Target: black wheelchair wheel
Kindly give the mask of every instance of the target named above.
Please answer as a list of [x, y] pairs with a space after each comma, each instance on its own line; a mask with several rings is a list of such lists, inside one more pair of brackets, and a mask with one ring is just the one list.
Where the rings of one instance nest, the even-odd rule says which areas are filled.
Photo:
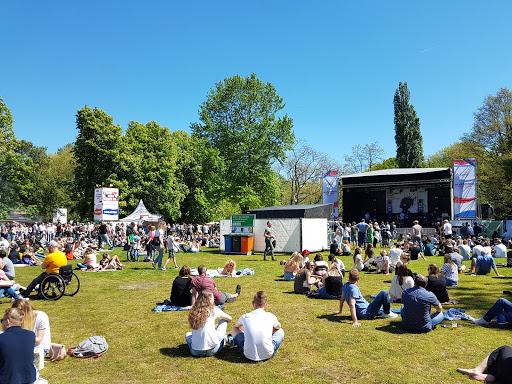
[[65, 291], [65, 283], [63, 279], [60, 275], [56, 274], [51, 274], [44, 278], [44, 279], [40, 285], [40, 293], [43, 298], [47, 300], [55, 301], [60, 299], [63, 295]]
[[80, 287], [80, 281], [77, 275], [73, 272], [70, 278], [69, 282], [64, 283], [66, 284], [64, 295], [69, 296], [73, 296], [79, 291]]

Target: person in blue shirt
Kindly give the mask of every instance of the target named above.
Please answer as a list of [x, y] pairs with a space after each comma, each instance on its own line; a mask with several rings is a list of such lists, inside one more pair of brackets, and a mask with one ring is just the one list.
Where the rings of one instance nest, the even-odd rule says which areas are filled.
[[358, 229], [358, 246], [363, 247], [364, 247], [367, 242], [367, 231], [369, 227], [369, 224], [365, 223], [365, 219], [362, 219], [360, 223], [356, 224], [356, 226]]
[[[414, 281], [415, 286], [405, 290], [402, 294], [402, 299], [403, 307], [401, 312], [402, 316], [402, 325], [404, 329], [415, 332], [425, 333], [430, 331], [445, 318], [442, 310], [442, 306], [434, 293], [430, 292], [425, 289], [428, 283], [428, 279], [423, 275], [417, 274]], [[437, 312], [430, 314], [431, 306], [434, 306]]]
[[21, 328], [24, 316], [23, 311], [17, 308], [8, 308], [5, 312], [2, 322], [2, 328], [3, 332], [0, 336], [0, 383], [20, 384], [31, 383], [36, 380], [36, 370], [34, 364], [34, 355], [35, 333]]
[[349, 281], [343, 285], [342, 294], [340, 301], [340, 306], [339, 311], [334, 312], [334, 314], [341, 314], [343, 309], [344, 303], [346, 301], [349, 307], [351, 316], [353, 322], [352, 327], [358, 327], [361, 325], [357, 320], [364, 319], [372, 319], [378, 315], [382, 315], [383, 318], [396, 318], [398, 315], [390, 311], [390, 299], [389, 294], [386, 290], [382, 290], [371, 303], [368, 303], [362, 295], [358, 286], [359, 276], [359, 272], [356, 268], [349, 272]]
[[475, 274], [480, 275], [484, 275], [489, 274], [492, 268], [498, 277], [502, 277], [504, 276], [500, 275], [496, 267], [494, 259], [492, 256], [485, 254], [476, 257], [475, 266]]

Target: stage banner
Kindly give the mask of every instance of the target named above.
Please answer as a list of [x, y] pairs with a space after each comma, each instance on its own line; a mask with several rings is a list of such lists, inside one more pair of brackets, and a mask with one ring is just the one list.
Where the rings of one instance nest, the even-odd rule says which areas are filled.
[[337, 219], [338, 217], [338, 171], [331, 171], [323, 173], [323, 204], [331, 203], [335, 204], [334, 205], [334, 218]]
[[476, 218], [476, 159], [459, 159], [454, 161], [454, 219], [463, 218]]

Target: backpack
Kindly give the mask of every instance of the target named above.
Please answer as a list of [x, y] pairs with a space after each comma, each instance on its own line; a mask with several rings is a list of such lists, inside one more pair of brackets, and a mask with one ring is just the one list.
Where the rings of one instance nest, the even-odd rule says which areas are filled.
[[68, 349], [68, 354], [74, 357], [81, 358], [86, 358], [91, 359], [100, 357], [102, 354], [108, 350], [108, 345], [104, 337], [100, 336], [91, 336], [86, 340], [80, 343], [77, 347]]
[[62, 360], [67, 357], [65, 346], [60, 344], [51, 343], [49, 353], [48, 351], [48, 356], [51, 361], [58, 361]]

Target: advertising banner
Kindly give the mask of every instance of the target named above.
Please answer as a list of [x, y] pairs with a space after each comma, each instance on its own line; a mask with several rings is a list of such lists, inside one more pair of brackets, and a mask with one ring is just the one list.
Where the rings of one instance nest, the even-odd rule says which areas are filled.
[[59, 223], [63, 224], [67, 224], [67, 209], [65, 208], [58, 208], [54, 210], [53, 217], [53, 223], [55, 224]]
[[322, 198], [324, 204], [330, 203], [334, 203], [334, 218], [337, 219], [338, 217], [338, 171], [332, 171], [323, 173], [323, 200]]
[[117, 188], [97, 188], [95, 189], [94, 198], [94, 204], [111, 203], [118, 203], [119, 199], [119, 189]]
[[476, 159], [460, 159], [454, 160], [454, 219], [463, 218], [476, 218], [477, 209], [476, 190]]
[[96, 188], [94, 191], [94, 221], [99, 221], [103, 220], [112, 221], [117, 221], [119, 217], [119, 210], [118, 206], [119, 198], [119, 188]]
[[94, 208], [94, 221], [103, 221], [101, 220], [110, 221], [117, 221], [119, 217], [119, 212], [117, 204], [107, 205], [109, 204], [97, 204]]
[[231, 233], [253, 233], [254, 225], [255, 215], [247, 214], [242, 214], [238, 215], [231, 215]]

